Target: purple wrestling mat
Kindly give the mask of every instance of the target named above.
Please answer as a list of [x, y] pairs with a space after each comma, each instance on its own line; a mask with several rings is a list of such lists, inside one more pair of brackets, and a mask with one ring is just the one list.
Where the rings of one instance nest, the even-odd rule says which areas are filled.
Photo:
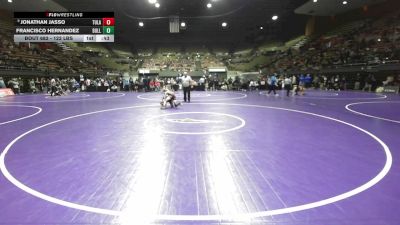
[[[400, 96], [355, 92], [331, 92], [309, 91], [303, 96], [286, 97], [283, 91], [277, 96], [266, 96], [265, 92], [249, 92], [192, 92], [192, 101], [175, 109], [160, 109], [161, 93], [79, 93], [53, 98], [46, 95], [20, 95], [0, 99], [0, 170], [0, 224], [201, 224], [334, 225], [398, 225], [400, 221], [400, 167], [397, 162], [400, 157]], [[183, 100], [180, 92], [177, 100]]]

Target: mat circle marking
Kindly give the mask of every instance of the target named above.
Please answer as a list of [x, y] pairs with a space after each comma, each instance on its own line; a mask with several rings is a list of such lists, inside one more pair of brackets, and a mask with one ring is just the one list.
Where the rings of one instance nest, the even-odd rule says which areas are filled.
[[[224, 98], [224, 96], [216, 96], [221, 98], [212, 99], [213, 95], [211, 93], [209, 96], [199, 97], [202, 98], [207, 98], [209, 99], [195, 100], [192, 96], [192, 101], [195, 102], [204, 102], [220, 101], [229, 100], [235, 100], [247, 98], [247, 95], [242, 93], [233, 93], [231, 94], [241, 95], [237, 97], [230, 97]], [[151, 101], [160, 101], [162, 97], [161, 92], [158, 99], [154, 98], [156, 97], [158, 96], [154, 96], [152, 99], [153, 96], [148, 97], [145, 95], [151, 95], [149, 94], [142, 94], [137, 96], [138, 99], [146, 100]]]
[[42, 108], [34, 106], [18, 105], [0, 105], [0, 107], [18, 107], [33, 108], [39, 110], [34, 113], [30, 115], [15, 119], [4, 122], [0, 122], [0, 125], [2, 125], [18, 121], [26, 119], [34, 116], [42, 112]]
[[[358, 187], [344, 193], [325, 199], [300, 205], [277, 209], [250, 213], [214, 215], [154, 215], [150, 218], [155, 221], [246, 221], [257, 218], [269, 216], [278, 215], [296, 212], [319, 207], [327, 205], [349, 198], [362, 192], [372, 187], [382, 180], [389, 173], [393, 161], [391, 152], [389, 148], [383, 141], [373, 134], [353, 124], [341, 120], [326, 116], [309, 112], [291, 109], [258, 105], [221, 103], [193, 103], [193, 105], [214, 105], [237, 106], [265, 109], [281, 110], [308, 115], [333, 121], [349, 126], [369, 136], [381, 145], [386, 157], [385, 165], [377, 175], [367, 182]], [[75, 115], [54, 121], [40, 126], [30, 130], [22, 134], [9, 143], [0, 155], [0, 169], [4, 176], [14, 185], [24, 191], [43, 200], [67, 207], [100, 214], [116, 216], [123, 216], [123, 212], [114, 210], [92, 207], [62, 200], [42, 193], [27, 186], [15, 178], [8, 170], [5, 164], [5, 157], [15, 143], [27, 135], [40, 129], [48, 126], [54, 124], [71, 119], [100, 113], [119, 110], [152, 107], [159, 107], [154, 105], [144, 105], [140, 106], [136, 106], [110, 109]]]
[[20, 102], [4, 101], [0, 100], [0, 103], [4, 103], [8, 104], [8, 103], [12, 104], [19, 103], [27, 104], [40, 103], [47, 103], [64, 102], [81, 101], [98, 100], [114, 98], [122, 97], [126, 95], [124, 93], [120, 93], [117, 95], [102, 97], [89, 98], [73, 99], [69, 99], [54, 101], [34, 101], [34, 100], [30, 102]]
[[345, 107], [346, 109], [347, 110], [356, 114], [361, 115], [363, 116], [372, 118], [386, 121], [400, 124], [400, 121], [396, 120], [389, 119], [381, 117], [375, 116], [368, 114], [357, 111], [353, 109], [351, 109], [351, 106], [355, 105], [370, 104], [376, 104], [393, 103], [400, 103], [400, 101], [386, 101], [382, 102], [359, 102], [347, 104]]
[[245, 126], [246, 122], [241, 118], [240, 117], [229, 114], [212, 112], [180, 112], [178, 113], [172, 113], [159, 115], [152, 117], [149, 118], [144, 121], [145, 127], [151, 127], [148, 125], [149, 121], [153, 121], [158, 119], [159, 118], [165, 117], [173, 115], [196, 114], [209, 114], [213, 115], [229, 117], [240, 121], [240, 124], [232, 128], [215, 131], [194, 132], [183, 132], [175, 131], [161, 130], [162, 133], [174, 134], [195, 135], [217, 134], [225, 133], [237, 130]]
[[[380, 99], [385, 99], [388, 97], [385, 95], [379, 94], [375, 95], [378, 97], [340, 97], [338, 93], [333, 94], [335, 95], [331, 95], [334, 97], [322, 97], [314, 96], [316, 97], [306, 96], [293, 96], [295, 100], [296, 99], [321, 99], [342, 100], [361, 100], [365, 99], [369, 100]], [[258, 93], [261, 95], [267, 96], [267, 91], [263, 91]], [[286, 95], [281, 95], [284, 97], [286, 97]]]

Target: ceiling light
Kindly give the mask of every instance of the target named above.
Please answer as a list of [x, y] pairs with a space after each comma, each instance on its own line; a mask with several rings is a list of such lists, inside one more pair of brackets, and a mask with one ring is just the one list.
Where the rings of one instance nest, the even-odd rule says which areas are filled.
[[258, 29], [263, 30], [263, 26], [262, 26]]
[[149, 0], [147, 1], [151, 4], [154, 4], [158, 1], [156, 0]]
[[180, 26], [181, 24], [181, 27], [186, 27], [186, 23], [185, 22], [181, 22]]
[[12, 0], [8, 0], [8, 3], [12, 3]]
[[342, 4], [345, 5], [349, 2], [346, 1], [343, 1]]
[[207, 8], [211, 8], [212, 6], [211, 2], [210, 4], [209, 2], [207, 5]]
[[314, 4], [315, 3], [319, 0], [313, 0]]
[[143, 27], [144, 25], [144, 23], [143, 22], [139, 22], [138, 26], [139, 24], [139, 27]]
[[157, 1], [157, 3], [155, 3], [155, 7], [158, 8], [160, 7], [160, 5]]
[[221, 25], [222, 27], [226, 27], [227, 25], [226, 21], [225, 23], [224, 21]]
[[278, 17], [279, 16], [276, 15], [272, 16], [272, 20], [274, 20], [274, 21], [278, 19]]

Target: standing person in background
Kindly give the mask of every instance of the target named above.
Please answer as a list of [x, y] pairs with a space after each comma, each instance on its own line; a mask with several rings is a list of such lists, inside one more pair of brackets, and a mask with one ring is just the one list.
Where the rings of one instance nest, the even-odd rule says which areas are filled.
[[368, 90], [366, 91], [371, 92], [372, 88], [372, 84], [373, 80], [372, 78], [372, 74], [369, 74], [367, 78], [365, 80], [365, 84], [362, 90], [364, 91]]
[[187, 72], [184, 72], [184, 74], [181, 79], [184, 95], [184, 102], [190, 102], [190, 95], [191, 83], [193, 82], [190, 76], [188, 76]]
[[154, 91], [155, 87], [155, 81], [156, 80], [152, 79], [149, 81], [149, 91]]
[[305, 76], [302, 74], [301, 74], [299, 79], [298, 80], [298, 85], [296, 89], [295, 90], [295, 95], [299, 95], [299, 91], [301, 95], [304, 95], [305, 83]]
[[293, 75], [291, 79], [291, 83], [294, 85], [297, 85], [298, 84], [298, 80], [296, 76], [297, 75]]
[[158, 78], [155, 78], [154, 83], [155, 91], [158, 91], [156, 92], [160, 91], [161, 85], [160, 79], [159, 81]]
[[360, 88], [361, 82], [361, 78], [359, 73], [357, 73], [355, 80], [354, 86], [354, 90], [359, 90]]
[[205, 91], [205, 76], [204, 75], [199, 79], [199, 83], [200, 89], [201, 91]]
[[292, 88], [293, 92], [293, 96], [296, 92], [298, 87], [298, 80], [296, 75], [292, 75], [291, 80]]
[[371, 76], [371, 82], [372, 80], [371, 85], [371, 91], [375, 91], [378, 85], [378, 81], [376, 79], [374, 75]]
[[347, 84], [345, 76], [342, 76], [341, 80], [340, 81], [340, 87], [339, 85], [340, 89], [338, 90], [347, 90]]
[[166, 88], [171, 89], [172, 88], [171, 83], [171, 78], [167, 78], [166, 82], [166, 86], [165, 84]]
[[208, 78], [207, 77], [206, 75], [205, 80], [204, 87], [205, 91], [209, 91], [209, 83], [210, 85], [209, 81], [210, 82]]
[[[124, 87], [123, 83], [123, 79], [122, 74], [119, 78], [119, 82], [120, 90], [122, 91]], [[86, 85], [88, 87], [91, 85]]]
[[129, 80], [129, 91], [133, 91], [134, 89], [134, 81], [132, 77], [130, 77]]
[[135, 82], [134, 83], [134, 91], [137, 92], [139, 91], [139, 82], [140, 84], [139, 79], [140, 78], [136, 78]]
[[[36, 93], [37, 91], [35, 84], [34, 78], [33, 80], [32, 78], [29, 82], [29, 89], [32, 93]], [[0, 86], [1, 88], [1, 83]]]
[[[57, 91], [57, 89], [56, 84], [57, 84], [55, 79], [53, 77], [50, 81], [50, 94], [51, 96], [55, 96], [55, 95]], [[90, 83], [90, 80], [89, 81]]]
[[[78, 76], [80, 77], [79, 80], [80, 87], [83, 87], [84, 85], [84, 79], [85, 81], [84, 76], [85, 75], [81, 74]], [[82, 90], [83, 92], [83, 89]]]
[[276, 74], [272, 74], [268, 80], [269, 90], [267, 95], [269, 95], [273, 90], [274, 95], [277, 96], [277, 94], [275, 90], [277, 83], [277, 81]]
[[255, 89], [255, 85], [253, 80], [250, 80], [249, 85], [249, 87], [250, 91], [256, 90]]
[[229, 77], [227, 84], [228, 82], [228, 90], [231, 91], [232, 89], [232, 87], [233, 81], [231, 77]]
[[214, 77], [210, 77], [212, 76], [210, 75], [209, 83], [209, 87], [210, 91], [215, 91], [216, 89], [216, 81]]
[[264, 77], [262, 77], [260, 81], [260, 90], [265, 90], [266, 88], [266, 82]]
[[15, 78], [14, 78], [9, 81], [8, 82], [9, 87], [12, 89], [15, 94], [19, 94], [20, 93], [20, 89], [18, 80]]
[[292, 88], [292, 82], [289, 76], [286, 76], [284, 80], [284, 89], [286, 90], [287, 94], [288, 98], [289, 97], [290, 91]]
[[340, 92], [340, 76], [338, 75], [336, 75], [334, 79], [334, 90], [339, 90]]
[[143, 86], [144, 92], [147, 92], [148, 90], [148, 80], [144, 75], [142, 80], [143, 82]]
[[304, 78], [304, 82], [305, 88], [309, 88], [310, 87], [312, 82], [312, 78], [310, 74], [307, 74]]
[[3, 77], [0, 77], [0, 88], [6, 88], [5, 81], [4, 83]]
[[35, 80], [35, 85], [40, 93], [41, 91], [42, 93], [43, 89], [39, 78], [37, 77]]

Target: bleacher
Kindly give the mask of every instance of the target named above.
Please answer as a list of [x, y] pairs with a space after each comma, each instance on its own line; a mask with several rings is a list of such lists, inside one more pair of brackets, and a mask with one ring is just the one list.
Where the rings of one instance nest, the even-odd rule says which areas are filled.
[[[294, 42], [288, 42], [286, 46], [287, 48], [291, 48], [290, 47], [296, 50], [298, 50], [302, 47], [311, 40], [310, 39], [310, 38], [306, 36], [302, 36], [299, 38], [292, 41]], [[290, 44], [294, 43], [293, 44], [293, 45]]]
[[8, 21], [0, 20], [0, 30], [9, 31], [7, 32], [12, 32], [14, 30], [14, 26], [12, 22]]
[[295, 70], [317, 69], [342, 65], [351, 65], [359, 63], [370, 65], [399, 61], [399, 53], [391, 50], [400, 43], [400, 25], [396, 19], [389, 23], [386, 17], [373, 22], [370, 27], [365, 27], [365, 21], [357, 21], [346, 24], [326, 33], [320, 37], [314, 38], [303, 36], [296, 37], [286, 42], [266, 42], [252, 48], [242, 49], [229, 54], [227, 48], [198, 46], [173, 47], [140, 47], [134, 51], [139, 54], [134, 55], [128, 46], [114, 46], [98, 43], [62, 43], [50, 44], [42, 49], [36, 44], [32, 44], [28, 47], [24, 44], [17, 44], [13, 42], [12, 37], [13, 24], [9, 21], [0, 20], [0, 34], [2, 38], [0, 48], [0, 66], [11, 66], [21, 68], [26, 68], [41, 71], [52, 71], [76, 74], [82, 73], [87, 74], [97, 74], [109, 72], [136, 72], [138, 68], [149, 68], [161, 71], [169, 71], [173, 73], [185, 71], [202, 71], [214, 67], [227, 67], [231, 70], [240, 71], [256, 71], [260, 68], [269, 67], [285, 71], [294, 69]]
[[355, 21], [348, 23], [342, 25], [332, 30], [327, 32], [324, 36], [329, 37], [331, 37], [348, 33], [352, 31], [357, 30], [362, 27], [365, 23], [365, 21], [361, 21], [363, 20], [359, 21]]

